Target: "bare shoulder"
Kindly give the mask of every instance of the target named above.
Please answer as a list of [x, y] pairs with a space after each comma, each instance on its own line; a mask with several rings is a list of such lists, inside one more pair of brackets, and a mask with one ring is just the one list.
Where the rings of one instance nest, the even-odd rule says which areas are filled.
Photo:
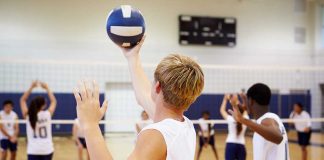
[[166, 159], [166, 152], [167, 148], [162, 133], [157, 130], [153, 129], [149, 129], [142, 132], [138, 135], [138, 137], [134, 151], [131, 154], [128, 159], [129, 160], [147, 160], [158, 159], [156, 160], [162, 159]]

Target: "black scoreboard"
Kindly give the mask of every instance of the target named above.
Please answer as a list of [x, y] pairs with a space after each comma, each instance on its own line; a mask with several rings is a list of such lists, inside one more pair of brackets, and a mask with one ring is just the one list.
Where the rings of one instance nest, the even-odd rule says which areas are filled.
[[204, 17], [184, 15], [179, 15], [179, 44], [184, 45], [206, 45], [211, 46], [213, 45], [235, 47], [236, 43], [236, 18], [232, 18], [228, 17], [229, 18], [213, 17]]

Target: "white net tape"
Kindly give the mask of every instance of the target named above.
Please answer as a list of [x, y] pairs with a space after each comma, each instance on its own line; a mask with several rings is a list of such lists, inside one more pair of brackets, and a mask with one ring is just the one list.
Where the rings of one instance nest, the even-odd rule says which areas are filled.
[[[102, 120], [98, 123], [101, 124], [121, 124], [138, 123], [148, 123], [144, 121], [139, 121], [127, 119], [125, 119], [123, 120], [114, 121], [108, 120]], [[226, 124], [227, 122], [226, 120], [222, 120], [217, 119], [213, 120], [208, 120], [204, 121], [192, 120], [193, 123], [196, 124], [206, 123], [211, 124]], [[75, 120], [61, 120], [55, 119], [50, 122], [53, 124], [74, 124], [75, 122]], [[281, 119], [283, 123], [302, 122], [309, 121], [306, 119]], [[309, 120], [312, 122], [324, 122], [324, 118], [313, 118]], [[20, 124], [25, 124], [26, 122], [26, 120], [17, 120], [13, 122], [16, 122]], [[14, 121], [10, 121], [0, 120], [0, 123], [10, 123]]]

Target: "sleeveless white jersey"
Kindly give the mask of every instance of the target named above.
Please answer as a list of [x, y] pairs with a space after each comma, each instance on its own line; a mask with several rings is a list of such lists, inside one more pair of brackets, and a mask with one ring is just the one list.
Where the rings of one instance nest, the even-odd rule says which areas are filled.
[[[237, 133], [237, 129], [236, 127], [237, 123], [233, 117], [229, 115], [228, 115], [226, 120], [228, 125], [228, 135], [226, 139], [226, 143], [230, 143], [243, 144], [244, 146], [245, 142], [245, 134], [247, 127], [247, 126], [242, 124], [242, 130], [238, 136]], [[248, 115], [244, 115], [244, 118], [249, 119], [249, 117]]]
[[253, 154], [254, 160], [290, 160], [289, 153], [288, 144], [288, 140], [285, 128], [281, 120], [276, 114], [272, 113], [266, 113], [258, 119], [256, 121], [259, 125], [265, 119], [269, 118], [275, 120], [278, 124], [283, 137], [283, 139], [280, 144], [276, 144], [269, 141], [265, 139], [260, 135], [255, 132], [253, 136]]
[[[14, 111], [10, 111], [10, 113], [8, 114], [4, 111], [0, 111], [0, 114], [1, 120], [8, 121], [12, 121], [10, 122], [3, 123], [3, 129], [11, 136], [13, 136], [15, 132], [14, 125], [15, 127], [15, 121], [16, 121], [18, 117], [16, 113]], [[4, 133], [0, 132], [0, 139], [8, 139], [8, 137], [3, 134]]]
[[141, 132], [146, 131], [144, 130], [154, 129], [158, 131], [163, 135], [167, 148], [167, 153], [166, 160], [194, 160], [195, 151], [196, 145], [196, 135], [195, 130], [193, 124], [188, 118], [184, 117], [185, 121], [183, 122], [178, 121], [171, 119], [165, 119], [159, 122], [151, 124], [144, 128]]
[[27, 118], [26, 128], [27, 130], [27, 154], [36, 155], [47, 155], [53, 153], [54, 149], [53, 146], [52, 137], [51, 116], [50, 112], [46, 110], [47, 111], [40, 111], [38, 114], [38, 121], [37, 121], [35, 130], [33, 130], [30, 124], [28, 117]]

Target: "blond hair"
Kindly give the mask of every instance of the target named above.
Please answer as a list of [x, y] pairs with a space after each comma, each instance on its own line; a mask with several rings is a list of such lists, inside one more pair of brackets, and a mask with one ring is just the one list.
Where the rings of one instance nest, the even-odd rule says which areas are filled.
[[194, 60], [189, 57], [177, 54], [171, 54], [163, 59], [158, 65], [155, 71], [154, 75], [155, 81], [160, 83], [164, 98], [164, 101], [169, 104], [176, 107], [178, 109], [182, 109], [187, 110], [188, 108], [196, 99], [201, 93], [203, 89], [204, 85], [204, 75], [201, 68]]

